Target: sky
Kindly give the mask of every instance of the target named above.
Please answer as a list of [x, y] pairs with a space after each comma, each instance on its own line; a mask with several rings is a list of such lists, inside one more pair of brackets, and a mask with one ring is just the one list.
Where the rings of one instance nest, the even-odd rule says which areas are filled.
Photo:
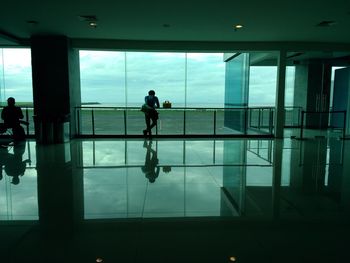
[[[145, 96], [150, 89], [154, 89], [161, 102], [167, 100], [180, 107], [186, 102], [187, 106], [203, 106], [207, 105], [220, 107], [224, 103], [225, 79], [225, 66], [222, 53], [196, 53], [140, 52], [92, 51], [80, 51], [80, 65], [82, 102], [94, 102], [124, 106], [127, 102], [128, 106], [136, 106], [142, 103]], [[18, 49], [0, 49], [0, 101], [5, 101], [7, 97], [12, 96], [18, 101], [32, 102], [31, 63], [30, 49], [16, 48]], [[277, 71], [276, 67], [250, 67], [249, 100], [249, 106], [273, 106], [275, 102], [276, 79]], [[294, 67], [287, 67], [286, 105], [292, 105], [293, 95]]]

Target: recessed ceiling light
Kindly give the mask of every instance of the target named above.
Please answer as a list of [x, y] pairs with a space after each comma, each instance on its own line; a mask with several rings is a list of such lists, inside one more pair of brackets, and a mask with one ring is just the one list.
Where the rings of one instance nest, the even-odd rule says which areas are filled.
[[97, 22], [96, 21], [93, 21], [89, 22], [89, 25], [94, 28], [98, 27], [97, 26]]
[[96, 262], [99, 263], [103, 262], [103, 259], [102, 258], [98, 258], [97, 257]]
[[236, 29], [244, 28], [243, 27], [243, 25], [239, 24], [238, 24], [233, 27]]
[[234, 262], [236, 262], [236, 257], [235, 256], [231, 256], [230, 258], [229, 256], [229, 261]]

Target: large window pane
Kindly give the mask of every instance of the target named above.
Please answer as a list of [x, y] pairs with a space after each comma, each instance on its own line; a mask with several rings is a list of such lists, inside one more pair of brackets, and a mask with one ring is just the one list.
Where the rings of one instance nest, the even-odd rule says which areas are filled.
[[202, 107], [207, 108], [214, 107], [218, 107], [222, 108], [224, 105], [224, 97], [225, 89], [224, 91], [225, 79], [225, 64], [222, 53], [187, 53], [187, 90], [186, 92], [187, 96], [186, 107]]
[[18, 105], [32, 106], [33, 99], [32, 86], [31, 58], [30, 49], [18, 48], [13, 49], [7, 48], [5, 49], [0, 49], [0, 65], [1, 80], [0, 89], [1, 89], [0, 96], [1, 102], [5, 104], [7, 97], [14, 97]]
[[149, 90], [155, 90], [156, 93], [161, 103], [166, 100], [171, 101], [174, 107], [184, 107], [185, 89], [185, 53], [144, 52], [126, 52], [127, 60], [126, 64], [127, 72], [127, 107], [135, 106], [140, 107], [144, 102], [144, 98], [148, 93]]
[[125, 91], [125, 52], [99, 51], [80, 51], [80, 67], [81, 89], [82, 104], [113, 104], [113, 106], [126, 106]]

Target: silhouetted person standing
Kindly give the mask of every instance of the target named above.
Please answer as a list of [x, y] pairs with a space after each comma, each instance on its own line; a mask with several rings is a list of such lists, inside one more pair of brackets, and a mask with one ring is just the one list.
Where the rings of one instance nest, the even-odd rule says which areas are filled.
[[[157, 97], [155, 96], [155, 92], [154, 90], [150, 90], [148, 93], [148, 96], [145, 97], [145, 104], [147, 109], [143, 112], [145, 113], [146, 129], [142, 131], [145, 137], [148, 134], [150, 137], [152, 134], [152, 128], [157, 125], [158, 115], [158, 111], [157, 113], [156, 108], [159, 108], [159, 101]], [[151, 125], [151, 121], [152, 119], [152, 123]]]
[[24, 118], [21, 108], [17, 106], [15, 106], [15, 99], [12, 97], [10, 97], [6, 100], [8, 105], [4, 107], [1, 114], [1, 117], [4, 121], [4, 125], [6, 129], [10, 128], [12, 129], [13, 137], [15, 141], [22, 140], [24, 139], [25, 135], [23, 127], [20, 124], [20, 120]]

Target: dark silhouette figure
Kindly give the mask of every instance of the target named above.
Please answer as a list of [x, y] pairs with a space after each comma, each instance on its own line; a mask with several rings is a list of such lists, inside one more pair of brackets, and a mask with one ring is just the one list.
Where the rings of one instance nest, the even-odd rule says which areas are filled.
[[145, 164], [141, 169], [147, 179], [148, 179], [150, 183], [154, 183], [157, 177], [159, 176], [160, 168], [158, 165], [159, 160], [158, 160], [157, 156], [157, 152], [153, 149], [152, 148], [152, 142], [151, 140], [148, 144], [145, 140], [143, 147], [147, 149], [145, 160]]
[[3, 177], [2, 172], [2, 168], [4, 165], [4, 170], [7, 175], [12, 177], [12, 184], [16, 185], [20, 183], [20, 176], [23, 176], [25, 172], [26, 168], [26, 163], [30, 163], [29, 159], [23, 161], [23, 155], [25, 151], [25, 145], [26, 147], [25, 141], [23, 141], [18, 143], [14, 144], [13, 149], [13, 154], [9, 152], [9, 148], [0, 148], [0, 181]]
[[12, 128], [12, 133], [14, 141], [20, 141], [25, 139], [25, 133], [23, 128], [20, 123], [22, 123], [27, 125], [28, 124], [20, 119], [24, 118], [21, 108], [17, 106], [15, 106], [15, 100], [13, 97], [9, 97], [7, 100], [8, 105], [4, 107], [1, 113], [1, 118], [4, 122], [0, 129], [3, 132], [10, 128], [11, 130]]
[[[152, 128], [157, 125], [158, 115], [156, 108], [159, 108], [160, 106], [158, 98], [155, 95], [155, 91], [151, 89], [148, 93], [148, 96], [145, 97], [145, 103], [143, 107], [142, 106], [142, 110], [145, 114], [146, 129], [144, 130], [143, 131], [144, 136], [148, 136], [146, 135], [152, 136]], [[152, 123], [151, 125], [151, 121], [152, 119]]]

